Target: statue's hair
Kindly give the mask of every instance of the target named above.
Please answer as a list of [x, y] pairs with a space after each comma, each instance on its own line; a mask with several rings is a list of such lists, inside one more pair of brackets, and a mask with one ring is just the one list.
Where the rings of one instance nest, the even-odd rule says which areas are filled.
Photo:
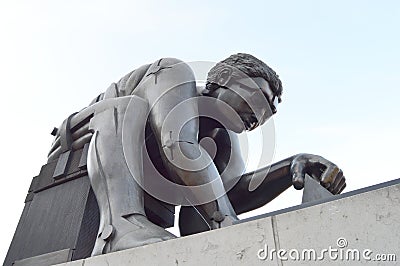
[[275, 95], [280, 96], [282, 93], [282, 83], [275, 71], [266, 64], [257, 58], [249, 54], [243, 53], [237, 53], [219, 62], [208, 72], [207, 79], [206, 88], [208, 91], [212, 91], [222, 86], [218, 79], [220, 76], [221, 72], [229, 68], [231, 69], [231, 78], [255, 77], [261, 77], [268, 81], [269, 84]]

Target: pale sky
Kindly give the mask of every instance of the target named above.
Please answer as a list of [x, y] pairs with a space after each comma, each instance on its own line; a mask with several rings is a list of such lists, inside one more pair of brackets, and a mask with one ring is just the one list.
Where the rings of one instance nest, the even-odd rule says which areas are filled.
[[[162, 57], [174, 57], [187, 61], [218, 61], [236, 52], [251, 53], [271, 66], [280, 76], [284, 87], [283, 100], [275, 117], [276, 152], [275, 161], [303, 152], [321, 155], [339, 165], [344, 171], [348, 185], [344, 192], [398, 178], [400, 174], [396, 168], [400, 142], [399, 138], [400, 58], [399, 46], [400, 6], [398, 1], [256, 1], [117, 1], [12, 1], [0, 0], [0, 82], [2, 89], [0, 110], [2, 127], [0, 140], [2, 149], [0, 162], [3, 182], [0, 187], [1, 223], [0, 259], [4, 259], [22, 211], [31, 179], [38, 174], [52, 142], [51, 130], [58, 125], [70, 114], [83, 108], [97, 95], [122, 76], [143, 64], [152, 62]], [[272, 203], [253, 214], [259, 214], [301, 203], [301, 192], [290, 189]]]

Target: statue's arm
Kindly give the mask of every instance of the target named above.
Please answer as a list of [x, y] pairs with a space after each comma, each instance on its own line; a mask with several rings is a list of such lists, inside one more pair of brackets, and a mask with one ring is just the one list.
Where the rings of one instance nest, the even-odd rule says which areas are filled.
[[218, 174], [216, 169], [211, 169], [212, 165], [206, 169], [202, 166], [204, 165], [203, 157], [209, 155], [206, 153], [202, 153], [197, 137], [199, 131], [198, 112], [197, 101], [193, 100], [197, 95], [194, 79], [194, 75], [190, 67], [178, 59], [164, 58], [159, 62], [150, 67], [146, 79], [138, 89], [145, 92], [144, 97], [148, 100], [150, 108], [149, 121], [159, 149], [164, 165], [169, 173], [171, 178], [186, 185], [199, 185], [203, 183], [205, 179], [209, 179]]
[[307, 154], [298, 154], [253, 172], [243, 174], [245, 166], [240, 150], [239, 141], [236, 134], [227, 130], [220, 128], [214, 128], [204, 135], [212, 138], [217, 145], [217, 153], [214, 159], [223, 180], [229, 198], [236, 213], [239, 214], [256, 209], [268, 203], [292, 185], [297, 189], [302, 189], [304, 185], [304, 179], [306, 174], [310, 175], [333, 194], [340, 194], [346, 186], [346, 182], [342, 172], [336, 165], [322, 157], [317, 155]]
[[[263, 206], [271, 201], [293, 184], [290, 169], [294, 156], [293, 156], [254, 172], [243, 174], [234, 187], [228, 192], [228, 196], [237, 214], [240, 214]], [[253, 182], [258, 179], [264, 179], [256, 189], [252, 191], [249, 189], [252, 178]]]
[[[235, 210], [238, 214], [253, 210], [266, 204], [272, 200], [292, 185], [297, 189], [303, 189], [305, 176], [307, 173], [333, 194], [340, 194], [346, 186], [346, 180], [342, 171], [333, 163], [320, 156], [311, 154], [298, 154], [254, 172], [242, 175], [237, 183], [227, 194], [230, 199]], [[259, 184], [259, 187], [252, 188], [253, 184]]]
[[[149, 121], [152, 131], [157, 142], [163, 163], [171, 178], [186, 186], [194, 186], [195, 188], [189, 188], [183, 192], [179, 192], [184, 205], [195, 205], [199, 212], [204, 214], [203, 218], [209, 222], [210, 228], [217, 228], [222, 220], [214, 222], [214, 215], [224, 215], [236, 220], [236, 215], [226, 195], [223, 184], [217, 169], [210, 156], [199, 144], [198, 140], [199, 126], [199, 117], [197, 93], [194, 74], [190, 66], [177, 59], [164, 58], [151, 66], [148, 71], [147, 78], [137, 89], [144, 91], [144, 98], [148, 100], [150, 108]], [[177, 193], [176, 190], [169, 193]]]
[[[202, 123], [202, 128], [205, 129], [201, 133], [200, 137], [208, 137], [213, 139], [217, 147], [217, 152], [214, 158], [214, 162], [219, 171], [229, 198], [237, 214], [243, 213], [265, 205], [293, 184], [290, 169], [294, 156], [291, 157], [269, 166], [250, 173], [245, 173], [245, 163], [242, 157], [238, 136], [234, 132], [221, 128], [207, 128], [207, 126], [212, 127], [212, 122], [208, 120]], [[256, 190], [250, 192], [249, 188], [251, 183], [257, 182], [257, 180], [263, 180]]]

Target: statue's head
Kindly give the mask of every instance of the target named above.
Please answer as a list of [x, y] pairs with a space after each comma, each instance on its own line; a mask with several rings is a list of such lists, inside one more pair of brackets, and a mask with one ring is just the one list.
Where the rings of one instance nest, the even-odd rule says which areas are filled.
[[251, 130], [264, 123], [277, 111], [277, 104], [281, 101], [282, 85], [278, 75], [266, 64], [252, 55], [243, 53], [239, 53], [230, 56], [216, 64], [208, 73], [206, 86], [204, 94], [214, 97], [218, 99], [232, 107], [242, 120], [234, 130], [236, 132], [241, 132], [244, 130]]

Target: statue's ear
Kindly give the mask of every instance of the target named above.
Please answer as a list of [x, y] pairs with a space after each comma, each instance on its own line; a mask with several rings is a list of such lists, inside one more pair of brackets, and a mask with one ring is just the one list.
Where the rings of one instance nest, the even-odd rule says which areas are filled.
[[217, 77], [217, 83], [221, 86], [226, 86], [230, 80], [233, 72], [232, 68], [228, 66], [225, 66], [219, 73]]

